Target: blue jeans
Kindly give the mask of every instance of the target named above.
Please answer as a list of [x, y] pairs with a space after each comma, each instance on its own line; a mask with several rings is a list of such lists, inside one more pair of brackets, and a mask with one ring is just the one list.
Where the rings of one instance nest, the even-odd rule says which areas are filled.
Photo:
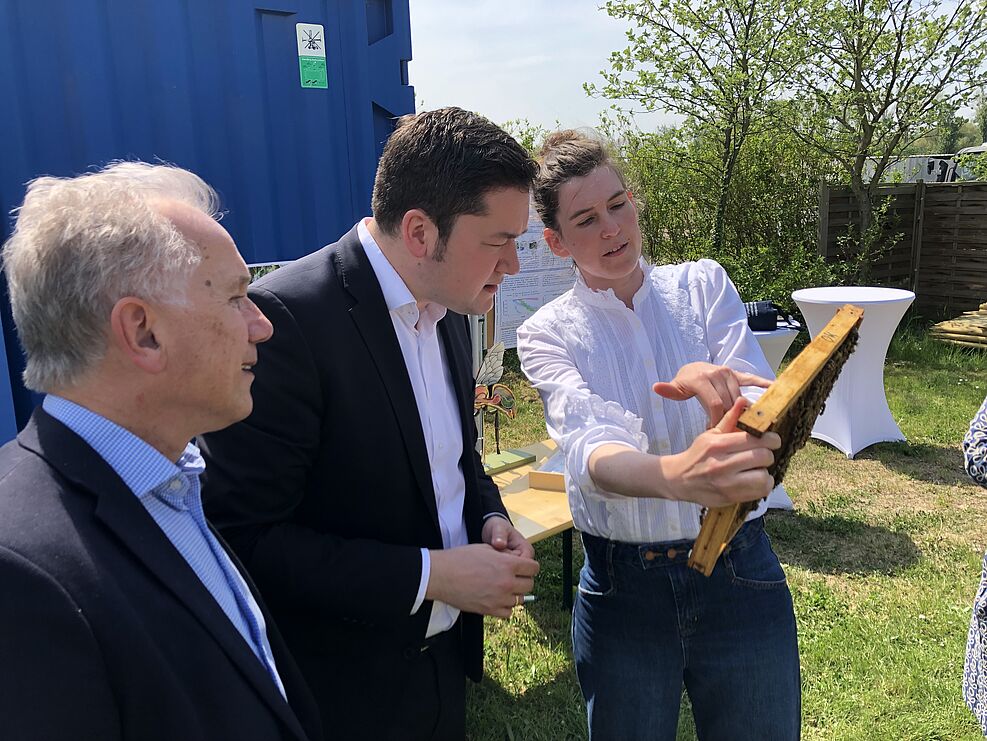
[[691, 540], [645, 545], [619, 543], [583, 533], [585, 560], [573, 613], [572, 636], [577, 677], [587, 704], [590, 736], [597, 741], [675, 740], [683, 682], [691, 700], [700, 741], [791, 741], [799, 738], [801, 700], [799, 659], [792, 599], [781, 567], [759, 517], [743, 526], [708, 578], [686, 566]]

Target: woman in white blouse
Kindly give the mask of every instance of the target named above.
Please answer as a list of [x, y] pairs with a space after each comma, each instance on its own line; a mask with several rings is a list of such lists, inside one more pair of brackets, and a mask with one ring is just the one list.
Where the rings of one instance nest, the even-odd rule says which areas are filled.
[[641, 259], [642, 241], [635, 204], [621, 174], [599, 141], [567, 130], [550, 136], [543, 147], [535, 200], [550, 248], [559, 256], [572, 258], [578, 271], [574, 288], [537, 312], [517, 332], [522, 368], [543, 399], [548, 430], [565, 457], [567, 490], [576, 527], [582, 532], [585, 556], [573, 618], [573, 648], [578, 678], [587, 706], [591, 737], [599, 739], [675, 739], [683, 682], [689, 694], [700, 739], [788, 741], [799, 737], [801, 695], [795, 620], [785, 575], [763, 529], [764, 502], [754, 511], [708, 578], [686, 566], [689, 549], [699, 530], [702, 507], [766, 498], [773, 484], [766, 470], [780, 441], [774, 433], [758, 439], [736, 430], [735, 421], [745, 406], [742, 387], [755, 396], [773, 375], [748, 326], [742, 302], [722, 267], [710, 260], [652, 268]]

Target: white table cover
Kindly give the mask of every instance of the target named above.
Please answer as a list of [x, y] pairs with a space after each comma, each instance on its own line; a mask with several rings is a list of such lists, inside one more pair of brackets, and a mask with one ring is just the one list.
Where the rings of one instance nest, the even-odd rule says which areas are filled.
[[[754, 331], [753, 333], [761, 348], [772, 370], [776, 372], [788, 349], [791, 345], [801, 328], [785, 324], [779, 324], [778, 329], [773, 331]], [[779, 484], [769, 495], [767, 501], [768, 508], [792, 510], [794, 505], [783, 485]]]
[[905, 440], [904, 436], [891, 414], [887, 403], [883, 379], [884, 362], [892, 336], [903, 315], [916, 296], [910, 291], [891, 288], [853, 286], [809, 288], [793, 292], [792, 297], [799, 307], [806, 321], [810, 334], [813, 338], [834, 315], [839, 307], [849, 303], [858, 306], [865, 312], [856, 349], [845, 365], [821, 414], [813, 427], [812, 436], [832, 445], [852, 458], [862, 449], [879, 442]]

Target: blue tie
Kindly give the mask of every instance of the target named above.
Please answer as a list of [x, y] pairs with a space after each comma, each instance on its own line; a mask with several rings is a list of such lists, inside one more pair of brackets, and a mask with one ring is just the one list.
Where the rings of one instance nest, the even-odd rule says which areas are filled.
[[[266, 636], [259, 623], [256, 615], [245, 592], [246, 586], [229, 557], [209, 528], [202, 508], [198, 476], [185, 473], [180, 481], [177, 477], [154, 492], [154, 496], [174, 510], [187, 512], [196, 525], [204, 541], [208, 544], [216, 563], [222, 571], [228, 592], [219, 584], [210, 584], [207, 579], [203, 579], [204, 584], [243, 636], [244, 626], [250, 635], [244, 635], [283, 696], [285, 691], [276, 669]], [[233, 595], [236, 611], [224, 597], [224, 593]]]

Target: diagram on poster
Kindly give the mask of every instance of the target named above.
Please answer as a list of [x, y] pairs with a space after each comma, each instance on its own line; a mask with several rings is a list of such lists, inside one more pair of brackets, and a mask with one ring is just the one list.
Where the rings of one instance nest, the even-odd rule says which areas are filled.
[[506, 348], [516, 348], [516, 329], [529, 317], [542, 306], [571, 288], [576, 278], [572, 262], [569, 258], [560, 258], [553, 254], [543, 236], [544, 227], [532, 205], [529, 210], [529, 224], [526, 232], [517, 238], [516, 243], [520, 272], [504, 279], [497, 294], [494, 315], [494, 342], [503, 342]]

